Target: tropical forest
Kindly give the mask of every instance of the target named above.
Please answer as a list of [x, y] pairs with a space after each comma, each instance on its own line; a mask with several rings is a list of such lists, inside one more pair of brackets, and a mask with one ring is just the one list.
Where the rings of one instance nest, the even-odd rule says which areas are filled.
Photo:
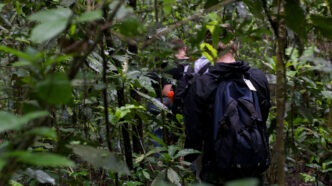
[[[226, 186], [282, 185], [317, 186], [332, 185], [332, 6], [332, 0], [0, 0], [0, 186], [40, 186], [47, 185], [70, 186], [114, 186], [124, 185], [131, 186], [205, 186], [214, 185], [201, 178], [187, 157], [205, 155], [201, 149], [186, 148], [187, 128], [190, 124], [182, 112], [175, 112], [172, 108], [173, 94], [163, 95], [164, 80], [176, 87], [178, 81], [166, 72], [178, 66], [173, 46], [175, 41], [183, 41], [191, 68], [202, 55], [210, 62], [210, 69], [214, 67], [219, 56], [218, 43], [237, 42], [238, 48], [234, 55], [237, 61], [247, 62], [249, 66], [263, 72], [268, 82], [270, 102], [266, 124], [267, 139], [270, 163], [267, 169], [261, 174], [262, 180], [255, 178], [237, 179], [225, 182]], [[212, 39], [212, 43], [205, 40], [208, 33]], [[164, 103], [166, 97], [170, 103]]]

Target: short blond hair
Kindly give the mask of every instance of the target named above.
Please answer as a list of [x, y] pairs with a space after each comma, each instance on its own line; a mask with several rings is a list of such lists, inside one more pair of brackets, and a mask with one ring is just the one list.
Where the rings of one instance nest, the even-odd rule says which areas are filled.
[[230, 41], [226, 44], [224, 44], [220, 41], [218, 45], [217, 52], [218, 50], [218, 53], [222, 52], [226, 50], [230, 50], [230, 52], [234, 54], [238, 51], [239, 47], [239, 46], [238, 42], [237, 42], [233, 40]]

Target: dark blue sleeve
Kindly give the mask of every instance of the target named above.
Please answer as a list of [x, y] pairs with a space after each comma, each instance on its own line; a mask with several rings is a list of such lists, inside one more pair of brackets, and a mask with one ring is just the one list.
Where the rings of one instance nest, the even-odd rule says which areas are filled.
[[250, 75], [251, 73], [251, 78], [250, 78], [253, 84], [257, 90], [257, 93], [261, 110], [262, 112], [262, 117], [263, 121], [266, 121], [268, 117], [270, 106], [271, 108], [270, 99], [270, 95], [269, 84], [265, 75], [261, 70], [255, 69], [251, 69]]

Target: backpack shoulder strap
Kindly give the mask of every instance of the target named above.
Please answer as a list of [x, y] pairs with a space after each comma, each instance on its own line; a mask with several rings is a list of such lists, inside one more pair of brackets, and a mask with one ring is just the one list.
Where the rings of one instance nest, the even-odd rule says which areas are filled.
[[203, 75], [204, 73], [210, 66], [211, 65], [209, 61], [208, 63], [203, 66], [198, 72], [199, 75]]
[[187, 73], [189, 71], [190, 65], [188, 64], [189, 65], [185, 65], [184, 68], [184, 73]]

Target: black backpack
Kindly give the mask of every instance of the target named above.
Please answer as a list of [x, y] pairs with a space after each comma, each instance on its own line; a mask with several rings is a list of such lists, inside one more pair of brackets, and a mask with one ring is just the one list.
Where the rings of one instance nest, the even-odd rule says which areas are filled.
[[184, 71], [183, 72], [183, 76], [178, 80], [176, 88], [174, 94], [174, 107], [176, 111], [174, 112], [182, 114], [183, 112], [184, 99], [191, 85], [192, 85], [196, 78], [204, 74], [211, 65], [210, 63], [206, 63], [197, 73], [195, 73], [193, 68], [189, 65], [186, 65], [183, 67]]
[[246, 75], [246, 79], [242, 78], [230, 79], [222, 79], [216, 91], [214, 106], [213, 142], [216, 162], [212, 162], [219, 170], [242, 169], [250, 170], [252, 174], [260, 174], [266, 170], [270, 164], [270, 157], [268, 141], [268, 136], [266, 130], [266, 126], [262, 119], [257, 93], [249, 89], [249, 85], [246, 84], [247, 79], [250, 79], [250, 75], [247, 71]]

